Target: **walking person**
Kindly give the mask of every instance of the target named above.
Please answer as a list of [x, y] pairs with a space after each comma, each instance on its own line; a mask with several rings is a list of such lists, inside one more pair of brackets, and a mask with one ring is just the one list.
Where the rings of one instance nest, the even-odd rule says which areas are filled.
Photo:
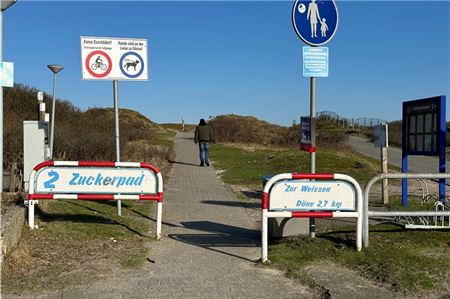
[[198, 126], [195, 128], [194, 142], [199, 144], [199, 150], [200, 166], [204, 166], [205, 164], [209, 167], [209, 144], [212, 140], [212, 132], [211, 128], [206, 122], [204, 119], [201, 119]]

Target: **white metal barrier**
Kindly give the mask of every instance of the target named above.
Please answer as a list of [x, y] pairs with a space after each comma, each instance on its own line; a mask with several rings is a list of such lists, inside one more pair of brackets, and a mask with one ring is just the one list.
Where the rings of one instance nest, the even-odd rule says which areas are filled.
[[[87, 161], [47, 161], [36, 165], [30, 175], [30, 185], [28, 197], [28, 224], [31, 229], [35, 229], [34, 218], [35, 214], [34, 210], [34, 206], [38, 204], [38, 200], [47, 200], [58, 199], [65, 200], [69, 199], [78, 200], [150, 200], [157, 201], [157, 217], [156, 239], [161, 238], [162, 216], [163, 186], [163, 181], [162, 176], [158, 169], [152, 165], [144, 162], [109, 162]], [[100, 179], [92, 176], [87, 176], [80, 178], [73, 176], [69, 184], [73, 186], [75, 182], [83, 182], [86, 188], [92, 188], [93, 187], [104, 190], [90, 193], [86, 193], [79, 188], [72, 192], [67, 192], [67, 188], [63, 188], [63, 191], [57, 191], [56, 183], [59, 177], [56, 173], [44, 182], [40, 179], [39, 174], [50, 167], [57, 169], [59, 167], [67, 167], [75, 169], [97, 168], [102, 169], [111, 168], [119, 170], [130, 169], [151, 171], [154, 181], [151, 187], [152, 191], [145, 191], [138, 188], [138, 192], [130, 193], [130, 186], [137, 185], [137, 179], [130, 179], [127, 182], [124, 176], [119, 177], [104, 177]], [[105, 185], [111, 186], [110, 191], [104, 191]], [[36, 187], [47, 184], [47, 187], [40, 190]], [[98, 186], [94, 185], [99, 180]], [[142, 174], [142, 181], [144, 175]]]
[[[361, 251], [362, 245], [363, 206], [362, 198], [362, 192], [360, 187], [356, 180], [349, 176], [341, 174], [310, 174], [284, 173], [273, 176], [265, 185], [262, 198], [262, 235], [261, 258], [262, 262], [266, 262], [268, 258], [268, 218], [276, 218], [276, 217], [291, 218], [357, 218], [356, 235], [356, 245], [357, 251]], [[308, 182], [311, 180], [324, 181], [338, 181], [347, 182], [351, 184], [356, 192], [354, 201], [356, 201], [356, 210], [351, 211], [335, 211], [340, 209], [339, 208], [333, 207], [325, 207], [320, 211], [303, 211], [305, 210], [297, 211], [293, 210], [284, 212], [282, 207], [274, 211], [269, 208], [271, 188], [278, 182], [283, 181], [293, 181], [295, 180], [302, 180]]]
[[371, 187], [378, 181], [384, 179], [404, 179], [402, 178], [411, 179], [450, 179], [450, 174], [448, 173], [425, 174], [411, 173], [392, 173], [388, 174], [381, 174], [376, 176], [369, 180], [364, 190], [364, 216], [363, 243], [364, 247], [368, 247], [369, 243], [369, 217], [396, 217], [419, 216], [427, 217], [428, 216], [437, 216], [450, 217], [450, 211], [369, 211], [369, 195]]

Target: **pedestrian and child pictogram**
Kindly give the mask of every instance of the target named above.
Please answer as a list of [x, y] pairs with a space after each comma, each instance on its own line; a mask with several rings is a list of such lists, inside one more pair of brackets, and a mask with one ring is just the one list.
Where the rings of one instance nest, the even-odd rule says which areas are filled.
[[292, 12], [292, 20], [294, 28], [298, 36], [306, 43], [312, 46], [318, 46], [323, 45], [330, 41], [336, 31], [338, 24], [338, 12], [334, 0], [297, 0], [294, 5]]

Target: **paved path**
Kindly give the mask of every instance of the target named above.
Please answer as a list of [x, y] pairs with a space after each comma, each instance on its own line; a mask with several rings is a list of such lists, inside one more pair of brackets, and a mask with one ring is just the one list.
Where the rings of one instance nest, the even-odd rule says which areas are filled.
[[[439, 161], [437, 157], [417, 156], [409, 156], [408, 159], [409, 168], [410, 172], [425, 173], [439, 173]], [[363, 154], [376, 159], [380, 160], [380, 149], [374, 147], [373, 143], [368, 140], [369, 139], [353, 136], [349, 136], [348, 143], [357, 151]], [[401, 168], [402, 162], [402, 149], [394, 147], [388, 147], [388, 163], [396, 166]], [[448, 171], [450, 166], [450, 162], [447, 156], [446, 166]]]
[[[199, 167], [197, 149], [192, 140], [192, 134], [177, 133], [175, 146], [176, 158], [169, 180], [165, 179], [166, 185], [163, 218], [163, 237], [161, 241], [151, 243], [152, 247], [148, 263], [140, 270], [122, 270], [91, 286], [62, 291], [55, 293], [35, 296], [31, 298], [69, 298], [73, 299], [92, 298], [251, 298], [310, 298], [315, 296], [309, 289], [288, 279], [280, 272], [261, 268], [255, 264], [260, 257], [260, 236], [259, 221], [251, 211], [245, 209], [235, 197], [221, 182], [217, 177], [213, 167]], [[22, 296], [4, 296], [2, 298], [27, 298]]]

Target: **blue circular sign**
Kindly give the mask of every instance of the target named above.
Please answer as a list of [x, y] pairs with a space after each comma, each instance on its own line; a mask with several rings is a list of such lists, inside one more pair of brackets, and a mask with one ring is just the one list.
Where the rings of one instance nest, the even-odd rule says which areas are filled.
[[292, 22], [296, 33], [304, 42], [312, 46], [320, 46], [325, 44], [331, 40], [337, 30], [338, 24], [338, 11], [334, 0], [296, 0], [292, 12]]
[[[140, 76], [144, 70], [144, 62], [142, 58], [138, 53], [132, 51], [124, 53], [120, 59], [120, 64], [119, 62], [121, 72], [126, 76], [130, 78], [136, 78]], [[134, 55], [135, 59], [132, 59]]]

